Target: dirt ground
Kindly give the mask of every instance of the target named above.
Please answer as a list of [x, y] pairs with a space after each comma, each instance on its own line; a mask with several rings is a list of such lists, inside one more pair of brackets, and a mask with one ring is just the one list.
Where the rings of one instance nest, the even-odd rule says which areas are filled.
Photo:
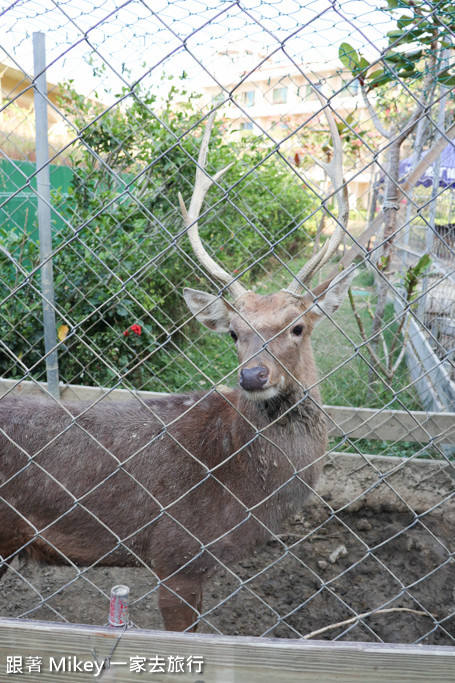
[[[435, 512], [420, 517], [387, 509], [376, 510], [366, 507], [331, 518], [323, 509], [315, 507], [289, 521], [279, 541], [274, 540], [232, 569], [233, 573], [221, 571], [207, 583], [204, 599], [205, 616], [199, 628], [201, 632], [218, 632], [228, 635], [245, 635], [296, 638], [315, 630], [377, 608], [410, 608], [427, 614], [396, 612], [364, 618], [363, 622], [328, 630], [316, 637], [322, 639], [454, 645], [455, 639], [455, 571], [453, 555], [455, 548], [455, 519], [442, 505]], [[145, 569], [92, 569], [77, 579], [77, 572], [70, 568], [28, 565], [23, 568], [17, 560], [0, 581], [0, 616], [51, 620], [90, 624], [107, 623], [108, 605], [107, 596], [111, 586], [120, 583], [129, 584], [131, 591], [130, 618], [140, 628], [162, 628], [151, 574]]]

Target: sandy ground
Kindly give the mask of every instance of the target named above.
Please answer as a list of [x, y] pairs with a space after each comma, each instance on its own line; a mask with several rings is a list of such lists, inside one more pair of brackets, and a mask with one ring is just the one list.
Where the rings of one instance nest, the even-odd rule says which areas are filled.
[[[228, 572], [221, 571], [207, 583], [204, 599], [204, 617], [199, 628], [200, 632], [293, 638], [378, 608], [410, 608], [427, 614], [421, 615], [402, 611], [369, 617], [352, 625], [329, 630], [316, 637], [325, 639], [453, 645], [455, 641], [455, 569], [452, 555], [455, 550], [455, 519], [442, 507], [418, 519], [410, 513], [364, 507], [332, 518], [321, 507], [313, 506], [302, 515], [289, 521], [279, 541], [273, 540]], [[124, 583], [131, 587], [130, 618], [140, 628], [162, 628], [152, 576], [147, 569], [94, 568], [80, 576], [71, 568], [29, 565], [22, 567], [17, 560], [0, 582], [0, 617], [25, 616], [29, 618], [90, 624], [107, 623], [109, 590], [112, 585]]]

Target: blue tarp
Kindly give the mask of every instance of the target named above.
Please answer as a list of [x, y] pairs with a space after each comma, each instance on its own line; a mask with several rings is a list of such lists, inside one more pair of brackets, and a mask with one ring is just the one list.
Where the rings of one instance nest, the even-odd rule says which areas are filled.
[[[449, 143], [440, 155], [439, 187], [446, 188], [451, 188], [455, 187], [455, 144]], [[399, 170], [400, 183], [409, 175], [409, 173], [414, 165], [412, 156], [400, 161]], [[434, 168], [434, 163], [426, 169], [426, 170], [419, 180], [417, 181], [417, 185], [421, 185], [428, 187], [433, 186]]]

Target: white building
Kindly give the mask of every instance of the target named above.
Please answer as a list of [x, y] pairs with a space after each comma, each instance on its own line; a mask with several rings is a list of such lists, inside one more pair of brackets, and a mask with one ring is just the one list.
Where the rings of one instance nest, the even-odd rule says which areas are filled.
[[[359, 85], [337, 59], [331, 60], [321, 65], [292, 62], [279, 53], [280, 59], [273, 55], [269, 57], [258, 45], [250, 41], [239, 41], [228, 46], [225, 51], [216, 54], [205, 78], [199, 83], [203, 96], [203, 106], [219, 105], [221, 113], [228, 123], [232, 135], [261, 134], [280, 144], [280, 148], [297, 160], [315, 154], [308, 146], [309, 131], [326, 130], [327, 126], [315, 89], [320, 89], [324, 96], [330, 98], [331, 106], [344, 120], [352, 112], [356, 123], [365, 122], [369, 117], [359, 90]], [[366, 171], [357, 176], [350, 184], [350, 194], [354, 204], [361, 198], [364, 206], [372, 174]], [[311, 174], [315, 181], [322, 180], [322, 173], [316, 164]]]

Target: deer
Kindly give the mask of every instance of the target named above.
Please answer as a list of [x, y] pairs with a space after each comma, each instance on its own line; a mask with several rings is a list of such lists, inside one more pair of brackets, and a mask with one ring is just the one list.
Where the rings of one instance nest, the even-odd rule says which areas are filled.
[[195, 631], [203, 616], [203, 585], [219, 568], [233, 565], [281, 530], [285, 519], [301, 510], [317, 484], [327, 446], [327, 431], [310, 337], [316, 322], [337, 309], [352, 279], [344, 271], [310, 290], [313, 275], [335, 255], [347, 226], [349, 212], [342, 162], [342, 145], [333, 114], [326, 102], [322, 102], [333, 142], [333, 156], [329, 162], [321, 162], [330, 177], [338, 208], [334, 233], [295, 275], [287, 288], [265, 296], [247, 289], [211, 257], [201, 242], [197, 224], [207, 192], [227, 169], [210, 176], [205, 169], [211, 132], [216, 112], [210, 114], [201, 142], [192, 197], [188, 210], [179, 194], [184, 225], [193, 250], [203, 269], [223, 286], [217, 295], [188, 288], [182, 293], [193, 317], [214, 333], [231, 335], [238, 354], [237, 386], [131, 400], [124, 402], [61, 402], [46, 398], [5, 395], [0, 401], [0, 576], [16, 556], [54, 565], [148, 567], [158, 582], [158, 604], [166, 631]]

